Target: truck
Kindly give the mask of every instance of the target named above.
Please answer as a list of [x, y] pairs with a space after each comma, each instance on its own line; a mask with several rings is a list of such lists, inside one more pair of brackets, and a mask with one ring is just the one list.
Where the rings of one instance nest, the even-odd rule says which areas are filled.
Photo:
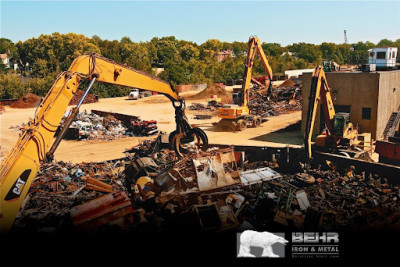
[[140, 94], [139, 89], [131, 89], [131, 90], [128, 96], [128, 99], [132, 100], [136, 100], [140, 98]]

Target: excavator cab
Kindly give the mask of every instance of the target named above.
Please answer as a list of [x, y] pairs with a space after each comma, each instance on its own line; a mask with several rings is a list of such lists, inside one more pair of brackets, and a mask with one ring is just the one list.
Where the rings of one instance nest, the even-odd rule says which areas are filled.
[[348, 113], [338, 113], [334, 115], [333, 122], [333, 130], [332, 134], [336, 136], [343, 137], [344, 135], [345, 130], [347, 130], [350, 123], [350, 114]]
[[233, 93], [232, 96], [233, 104], [239, 105], [239, 106], [243, 105], [243, 100], [244, 96], [243, 92], [239, 92], [237, 93]]

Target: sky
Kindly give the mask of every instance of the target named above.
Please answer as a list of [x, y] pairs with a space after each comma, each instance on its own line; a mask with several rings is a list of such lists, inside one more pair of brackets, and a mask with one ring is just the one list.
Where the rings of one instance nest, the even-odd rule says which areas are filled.
[[256, 35], [263, 42], [285, 45], [300, 42], [319, 44], [323, 42], [344, 43], [344, 30], [347, 31], [348, 42], [369, 41], [376, 43], [385, 38], [392, 40], [400, 39], [400, 1], [304, 1], [178, 1], [85, 1], [22, 1], [0, 0], [0, 37], [10, 39], [14, 42], [22, 41], [45, 34], [74, 32], [91, 37], [96, 34], [103, 39], [118, 40], [125, 36], [130, 37], [133, 42], [148, 41], [155, 37], [171, 36], [200, 44], [209, 39], [216, 39], [229, 42], [237, 41], [246, 42], [251, 35]]

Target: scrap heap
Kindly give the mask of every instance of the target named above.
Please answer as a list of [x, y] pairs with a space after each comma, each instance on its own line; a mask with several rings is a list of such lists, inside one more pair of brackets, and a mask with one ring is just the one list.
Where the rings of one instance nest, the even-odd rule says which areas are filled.
[[291, 80], [287, 80], [278, 87], [273, 87], [272, 91], [270, 96], [267, 96], [267, 89], [258, 87], [253, 87], [250, 91], [250, 100], [248, 105], [250, 110], [251, 114], [260, 116], [264, 118], [295, 111], [301, 110], [301, 82], [296, 83]]
[[196, 111], [201, 113], [199, 113], [194, 115], [193, 118], [196, 119], [209, 119], [218, 114], [218, 107], [215, 105], [206, 105], [199, 103], [193, 103], [187, 108], [190, 110]]
[[[286, 227], [313, 231], [317, 229], [326, 230], [353, 230], [381, 228], [390, 229], [400, 229], [400, 187], [388, 183], [387, 179], [363, 172], [359, 173], [351, 167], [338, 171], [335, 166], [328, 162], [332, 168], [327, 167], [315, 169], [304, 169], [292, 174], [286, 174], [281, 170], [282, 179], [275, 181], [267, 181], [263, 186], [264, 195], [260, 200], [261, 205], [274, 206], [273, 217], [263, 217], [258, 223], [271, 226], [276, 223]], [[265, 165], [272, 165], [268, 162], [254, 162], [245, 166], [249, 168], [259, 168]]]
[[[248, 106], [252, 115], [256, 115], [262, 118], [265, 118], [287, 113], [301, 110], [301, 87], [302, 89], [301, 79], [295, 82], [289, 79], [287, 80], [277, 87], [273, 87], [270, 95], [267, 94], [267, 87], [255, 82], [250, 90], [250, 99]], [[208, 93], [214, 93], [221, 97], [221, 101], [220, 105], [212, 106], [206, 105], [199, 103], [192, 103], [188, 110], [193, 110], [204, 113], [194, 115], [194, 119], [207, 119], [217, 115], [218, 106], [232, 104], [232, 97], [224, 88], [219, 85], [214, 85], [207, 88], [201, 92], [189, 98], [190, 99], [194, 99], [208, 96]]]
[[360, 173], [351, 168], [344, 171], [320, 167], [316, 169], [286, 168], [278, 161], [249, 161], [249, 157], [231, 147], [223, 148], [213, 147], [203, 151], [189, 150], [185, 158], [177, 158], [173, 150], [163, 148], [162, 135], [155, 140], [147, 140], [126, 152], [126, 158], [110, 162], [73, 164], [60, 162], [44, 164], [32, 186], [15, 225], [16, 230], [27, 228], [37, 230], [59, 230], [67, 226], [81, 230], [107, 229], [117, 225], [128, 231], [155, 231], [176, 229], [209, 230], [218, 231], [230, 229], [254, 229], [260, 231], [265, 230], [289, 228], [308, 231], [327, 230], [378, 228], [399, 228], [400, 218], [400, 187], [389, 184], [384, 178]]
[[[120, 138], [124, 136], [147, 136], [159, 133], [158, 132], [157, 122], [153, 120], [151, 121], [143, 121], [137, 116], [126, 115], [117, 113], [105, 112], [94, 110], [89, 114], [86, 110], [83, 112], [78, 114], [73, 122], [70, 126], [65, 137], [66, 139], [79, 140], [112, 140]], [[64, 117], [61, 123], [62, 124], [66, 117]]]
[[[103, 196], [107, 194], [117, 193], [124, 194], [123, 178], [124, 160], [114, 162], [73, 164], [69, 162], [54, 162], [42, 164], [39, 172], [32, 184], [28, 195], [15, 222], [15, 228], [22, 230], [41, 231], [53, 231], [64, 226], [73, 207], [85, 203]], [[130, 205], [129, 199], [126, 196], [126, 199]]]

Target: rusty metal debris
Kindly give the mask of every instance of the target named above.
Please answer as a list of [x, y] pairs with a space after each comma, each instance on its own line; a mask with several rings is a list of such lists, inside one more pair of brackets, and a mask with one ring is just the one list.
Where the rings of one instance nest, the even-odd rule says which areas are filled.
[[164, 145], [161, 134], [156, 140], [148, 140], [127, 151], [124, 159], [109, 162], [73, 164], [62, 162], [44, 163], [32, 187], [15, 224], [15, 229], [48, 230], [58, 230], [68, 224], [67, 216], [73, 219], [68, 226], [85, 231], [113, 227], [120, 227], [129, 231], [165, 230], [183, 224], [198, 229], [220, 231], [233, 228], [262, 230], [280, 226], [310, 231], [323, 230], [358, 229], [382, 227], [398, 229], [400, 219], [399, 212], [400, 187], [391, 184], [384, 178], [360, 172], [353, 168], [344, 170], [332, 170], [327, 165], [312, 169], [304, 169], [293, 172], [278, 161], [249, 161], [249, 157], [242, 151], [237, 151], [232, 147], [224, 148], [212, 147], [205, 151], [190, 150], [185, 158], [176, 157], [175, 152]]
[[213, 101], [213, 104], [203, 105], [205, 104], [197, 103], [193, 103], [187, 108], [190, 110], [201, 112], [201, 114], [195, 114], [193, 117], [193, 119], [201, 120], [206, 119], [211, 119], [212, 117], [217, 115], [218, 111], [218, 107], [222, 105], [221, 103], [214, 103]]
[[287, 85], [277, 87], [273, 87], [270, 95], [267, 95], [267, 89], [260, 89], [256, 87], [250, 91], [250, 100], [248, 106], [252, 115], [257, 115], [264, 118], [269, 117], [275, 116], [293, 111], [297, 111], [301, 110], [301, 84], [297, 83], [287, 83]]
[[207, 119], [211, 119], [212, 117], [212, 115], [201, 114], [197, 114], [192, 118], [199, 120]]
[[123, 183], [123, 172], [125, 164], [124, 160], [119, 160], [110, 162], [96, 163], [87, 163], [73, 164], [69, 162], [54, 162], [42, 164], [41, 168], [36, 178], [32, 184], [28, 195], [15, 222], [15, 227], [24, 230], [41, 230], [45, 229], [54, 231], [63, 225], [73, 207], [98, 198], [106, 194], [113, 192], [122, 192], [126, 191]]
[[111, 140], [123, 137], [124, 136], [150, 136], [158, 133], [157, 121], [153, 120], [149, 121], [143, 121], [137, 116], [128, 115], [116, 113], [93, 110], [89, 114], [86, 110], [83, 112], [78, 114], [66, 133], [65, 138], [75, 140]]

